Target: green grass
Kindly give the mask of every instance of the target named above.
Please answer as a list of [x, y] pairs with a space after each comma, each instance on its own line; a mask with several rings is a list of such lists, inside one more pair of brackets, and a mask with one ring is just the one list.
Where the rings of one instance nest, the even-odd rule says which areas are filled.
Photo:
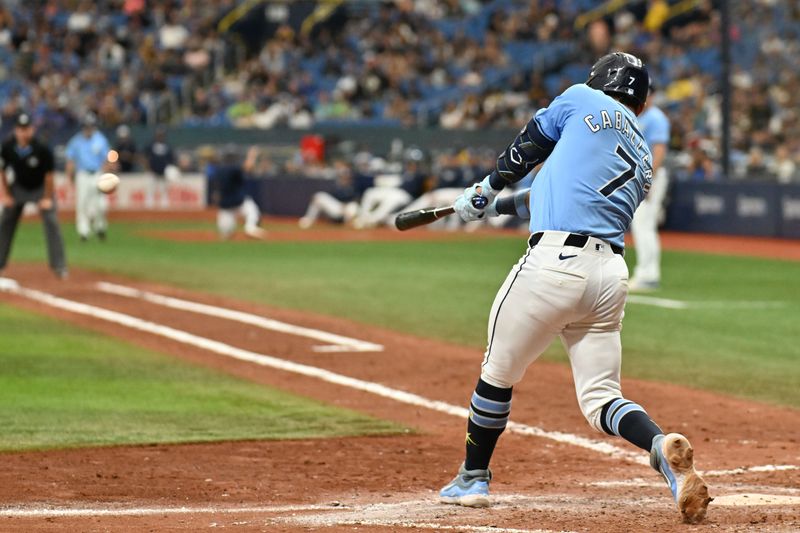
[[[456, 242], [250, 242], [174, 243], [141, 237], [137, 230], [185, 228], [193, 225], [170, 223], [142, 225], [117, 223], [113, 225], [110, 243], [77, 244], [72, 227], [67, 227], [69, 257], [74, 265], [273, 305], [314, 311], [479, 348], [485, 344], [486, 322], [492, 298], [508, 271], [524, 251], [524, 237], [503, 236]], [[795, 341], [800, 315], [800, 280], [797, 262], [668, 252], [664, 254], [664, 287], [656, 296], [699, 302], [718, 302], [717, 306], [677, 311], [629, 303], [623, 331], [625, 375], [677, 383], [800, 408], [800, 344]], [[19, 234], [14, 260], [45, 260], [39, 227], [27, 224]], [[781, 301], [784, 307], [758, 309], [735, 305], [741, 301]], [[562, 348], [553, 346], [548, 352], [549, 358], [564, 360]]]
[[182, 362], [169, 356], [144, 351], [132, 345], [47, 318], [0, 305], [0, 425], [0, 451], [95, 445], [196, 442], [248, 439], [285, 439], [389, 433], [402, 431], [398, 426], [350, 411], [338, 409]]

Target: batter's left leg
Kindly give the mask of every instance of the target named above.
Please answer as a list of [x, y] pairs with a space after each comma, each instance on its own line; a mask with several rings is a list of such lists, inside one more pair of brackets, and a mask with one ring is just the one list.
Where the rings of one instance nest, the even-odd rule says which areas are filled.
[[562, 335], [562, 339], [569, 352], [579, 402], [584, 415], [593, 427], [610, 435], [620, 436], [650, 454], [650, 464], [665, 480], [685, 522], [698, 523], [704, 519], [710, 500], [707, 485], [694, 469], [693, 448], [685, 436], [675, 433], [665, 435], [640, 405], [623, 397], [619, 385], [621, 350], [619, 331], [602, 331], [589, 327], [569, 326]]

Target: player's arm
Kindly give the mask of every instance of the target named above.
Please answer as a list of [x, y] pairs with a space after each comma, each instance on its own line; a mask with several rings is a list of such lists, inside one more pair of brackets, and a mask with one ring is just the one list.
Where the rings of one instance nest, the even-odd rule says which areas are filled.
[[76, 168], [75, 162], [76, 154], [75, 137], [68, 144], [65, 152], [66, 160], [65, 169], [65, 173], [70, 182], [74, 183], [75, 180]]
[[255, 146], [251, 146], [248, 151], [244, 162], [242, 166], [245, 173], [252, 174], [256, 166], [258, 158], [258, 148]]
[[516, 216], [522, 219], [530, 219], [530, 189], [523, 189], [516, 192], [512, 195], [496, 198], [493, 203], [488, 206], [485, 210], [487, 216], [492, 217], [503, 215], [509, 215]]
[[538, 113], [528, 123], [501, 155], [497, 159], [496, 167], [488, 177], [489, 185], [496, 190], [502, 190], [505, 186], [518, 182], [530, 173], [532, 169], [546, 160], [552, 152], [557, 142], [548, 137], [543, 131], [541, 126], [537, 119]]
[[457, 199], [454, 205], [457, 213], [466, 221], [482, 218], [484, 213], [472, 205], [471, 197], [477, 195], [487, 197], [490, 205], [499, 192], [506, 186], [517, 182], [524, 178], [532, 169], [546, 160], [554, 150], [565, 124], [575, 109], [575, 101], [579, 100], [583, 90], [594, 90], [582, 84], [572, 87], [559, 96], [546, 108], [540, 109], [499, 157], [492, 173], [481, 182], [467, 189], [463, 195]]
[[667, 151], [667, 147], [665, 143], [658, 143], [651, 146], [652, 158], [652, 165], [654, 174], [658, 169], [662, 167]]

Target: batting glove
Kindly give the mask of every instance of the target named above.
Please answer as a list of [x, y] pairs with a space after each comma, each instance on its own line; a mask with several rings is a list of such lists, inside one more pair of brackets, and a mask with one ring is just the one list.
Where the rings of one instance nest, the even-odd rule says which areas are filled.
[[[464, 193], [455, 201], [454, 206], [455, 212], [465, 221], [472, 221], [480, 219], [484, 217], [486, 213], [485, 207], [491, 204], [500, 191], [492, 188], [489, 182], [489, 175], [481, 181], [465, 189]], [[482, 197], [486, 200], [479, 202], [473, 200], [477, 197]]]

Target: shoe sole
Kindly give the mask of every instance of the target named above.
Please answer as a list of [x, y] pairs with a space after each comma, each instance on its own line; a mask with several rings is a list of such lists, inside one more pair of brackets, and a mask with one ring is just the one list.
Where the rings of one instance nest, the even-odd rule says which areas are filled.
[[694, 468], [693, 449], [688, 440], [682, 435], [674, 433], [665, 436], [663, 443], [664, 456], [675, 476], [682, 479], [681, 488], [677, 498], [677, 503], [685, 523], [696, 524], [702, 522], [705, 518], [708, 506], [713, 499], [709, 497], [707, 484]]
[[489, 496], [485, 495], [466, 495], [464, 496], [448, 497], [444, 496], [440, 496], [440, 502], [448, 504], [459, 505], [467, 507], [480, 508], [488, 507], [490, 504]]

